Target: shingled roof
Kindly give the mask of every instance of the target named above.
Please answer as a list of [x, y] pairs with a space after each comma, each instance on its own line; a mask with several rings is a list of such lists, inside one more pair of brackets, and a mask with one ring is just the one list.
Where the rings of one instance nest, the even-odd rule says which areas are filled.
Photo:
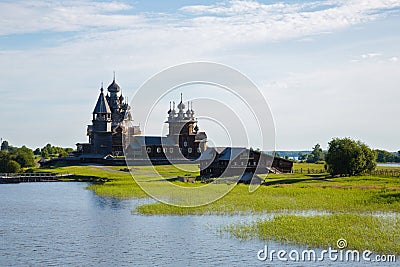
[[103, 88], [101, 88], [101, 92], [98, 99], [95, 107], [93, 113], [96, 114], [111, 114], [111, 110], [105, 97], [103, 92]]

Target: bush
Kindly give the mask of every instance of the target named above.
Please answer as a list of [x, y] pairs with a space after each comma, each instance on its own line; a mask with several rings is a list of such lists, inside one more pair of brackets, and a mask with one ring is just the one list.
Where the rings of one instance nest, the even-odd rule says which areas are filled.
[[359, 141], [355, 141], [349, 138], [334, 138], [329, 144], [328, 151], [326, 157], [326, 161], [329, 171], [331, 175], [358, 175], [364, 172], [368, 171], [372, 171], [376, 166], [376, 156], [375, 152], [370, 149], [367, 145]]

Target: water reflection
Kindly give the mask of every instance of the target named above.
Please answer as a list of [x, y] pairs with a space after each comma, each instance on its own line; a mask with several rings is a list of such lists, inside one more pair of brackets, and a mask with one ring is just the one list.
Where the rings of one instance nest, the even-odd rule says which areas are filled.
[[91, 199], [94, 204], [97, 207], [95, 208], [116, 210], [125, 209], [132, 205], [131, 201], [123, 200], [111, 197], [102, 197], [98, 196], [93, 193], [91, 195]]

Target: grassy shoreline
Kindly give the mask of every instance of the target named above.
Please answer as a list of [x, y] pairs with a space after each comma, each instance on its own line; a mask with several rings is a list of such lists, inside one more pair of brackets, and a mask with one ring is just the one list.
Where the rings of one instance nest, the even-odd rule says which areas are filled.
[[[281, 242], [318, 247], [323, 247], [332, 242], [332, 232], [336, 238], [339, 232], [356, 248], [361, 248], [363, 244], [369, 249], [379, 252], [393, 252], [400, 254], [400, 239], [398, 233], [400, 222], [398, 215], [400, 211], [400, 178], [383, 176], [363, 176], [330, 178], [323, 174], [296, 174], [268, 175], [265, 180], [268, 186], [262, 186], [250, 194], [247, 185], [239, 185], [222, 198], [208, 205], [190, 208], [176, 207], [157, 202], [138, 206], [134, 212], [145, 215], [202, 215], [215, 214], [224, 215], [247, 214], [258, 214], [303, 211], [329, 212], [326, 216], [297, 216], [289, 214], [276, 215], [273, 220], [256, 221], [243, 225], [231, 225], [225, 230], [234, 236], [240, 238], [250, 237], [268, 240], [272, 239]], [[91, 184], [88, 189], [101, 196], [121, 198], [143, 198], [148, 197], [132, 178], [129, 172], [120, 171], [122, 167], [96, 166], [77, 166], [43, 169], [39, 171], [63, 172], [74, 173], [84, 181], [98, 180], [104, 182]], [[157, 166], [156, 169], [163, 175], [171, 178], [171, 182], [177, 185], [188, 186], [202, 186], [202, 183], [189, 184], [179, 182], [172, 178], [187, 175], [194, 176], [198, 175], [195, 166], [188, 172], [174, 166]], [[146, 177], [155, 188], [162, 188], [166, 181], [161, 181], [157, 178], [148, 177], [149, 167], [142, 166], [134, 168], [135, 176], [140, 177]], [[392, 228], [388, 227], [389, 223], [387, 218], [377, 218], [376, 213], [392, 213], [396, 214]], [[296, 169], [323, 168], [323, 165], [294, 164]], [[386, 239], [382, 232], [376, 229], [384, 229], [395, 239]], [[336, 233], [329, 225], [338, 225]], [[389, 242], [392, 246], [386, 246], [384, 242]], [[310, 233], [309, 229], [318, 230]], [[343, 220], [344, 224], [340, 224], [339, 220]], [[360, 231], [353, 232], [353, 228]]]

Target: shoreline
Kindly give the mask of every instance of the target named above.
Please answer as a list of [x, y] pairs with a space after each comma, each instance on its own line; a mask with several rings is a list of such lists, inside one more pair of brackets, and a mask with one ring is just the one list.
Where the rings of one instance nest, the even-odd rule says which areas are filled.
[[[277, 182], [273, 185], [262, 186], [252, 193], [248, 193], [248, 185], [238, 185], [230, 192], [222, 198], [206, 206], [191, 208], [174, 207], [157, 202], [147, 203], [137, 206], [131, 213], [149, 216], [155, 215], [166, 216], [197, 215], [202, 216], [212, 215], [227, 216], [245, 215], [257, 218], [266, 214], [274, 214], [274, 217], [286, 222], [290, 221], [297, 226], [290, 231], [298, 236], [294, 238], [287, 234], [266, 237], [277, 241], [286, 240], [298, 245], [308, 245], [307, 242], [297, 242], [296, 240], [304, 230], [309, 229], [308, 223], [317, 220], [321, 227], [335, 216], [340, 216], [345, 220], [359, 216], [363, 220], [352, 220], [352, 226], [366, 226], [365, 221], [373, 221], [374, 226], [381, 222], [384, 226], [387, 220], [396, 220], [396, 225], [400, 225], [400, 191], [389, 188], [400, 188], [400, 179], [395, 177], [377, 176], [361, 176], [314, 179], [313, 175], [294, 173], [296, 174], [268, 175], [266, 182]], [[93, 177], [106, 180], [103, 182], [89, 185], [87, 189], [100, 196], [111, 197], [122, 199], [143, 198], [149, 198], [134, 181], [129, 172], [118, 171], [120, 167], [110, 166], [105, 166], [101, 168], [92, 166], [72, 166], [48, 169], [54, 171], [72, 172], [84, 178]], [[360, 241], [365, 236], [370, 236], [364, 242], [371, 240], [381, 240], [374, 247], [381, 248], [384, 240], [380, 239], [374, 228], [368, 228], [363, 235], [350, 237], [355, 244], [364, 244]], [[229, 225], [224, 231], [240, 239], [240, 234], [249, 230], [248, 225]], [[157, 166], [156, 168], [163, 174], [173, 177], [185, 174], [174, 166]], [[324, 238], [319, 239], [319, 248], [332, 241], [330, 236], [327, 232]], [[270, 220], [258, 221], [265, 228], [270, 229], [275, 222]], [[146, 175], [146, 167], [139, 167], [135, 168], [137, 175]], [[258, 228], [253, 227], [252, 237], [265, 240], [265, 236], [256, 234]], [[174, 184], [185, 186], [199, 186], [202, 184], [190, 184], [174, 181]], [[316, 214], [312, 216], [301, 216], [301, 214], [311, 210]], [[295, 168], [308, 169], [309, 165], [296, 164]], [[163, 182], [151, 181], [154, 186], [162, 186]], [[309, 236], [310, 244], [315, 245], [315, 237]], [[390, 252], [393, 249], [387, 250], [376, 249], [376, 252]], [[400, 255], [400, 247], [394, 251]], [[400, 236], [396, 243], [400, 244]]]

